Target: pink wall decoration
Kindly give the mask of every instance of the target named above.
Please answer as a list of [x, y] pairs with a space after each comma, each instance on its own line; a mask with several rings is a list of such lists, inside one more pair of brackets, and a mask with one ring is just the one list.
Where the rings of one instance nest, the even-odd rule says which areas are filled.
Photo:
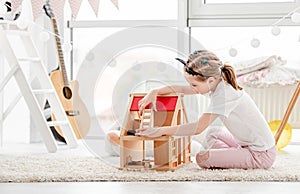
[[50, 0], [50, 4], [51, 8], [53, 11], [53, 13], [56, 19], [61, 20], [63, 16], [64, 7], [65, 3], [65, 0]]
[[72, 18], [76, 19], [74, 18], [76, 18], [79, 11], [80, 5], [81, 7], [82, 0], [69, 0], [69, 2], [72, 14]]
[[12, 0], [11, 3], [12, 14], [13, 13], [18, 9], [18, 8], [21, 4], [23, 0]]
[[37, 18], [42, 11], [44, 3], [44, 1], [31, 0], [32, 8], [33, 16], [34, 20]]
[[115, 6], [118, 10], [119, 8], [118, 0], [111, 0], [111, 1]]
[[[57, 19], [62, 19], [65, 3], [66, 0], [50, 0], [50, 4], [53, 11], [54, 15]], [[34, 19], [36, 19], [42, 11], [42, 8], [45, 2], [45, 0], [31, 0], [32, 8]], [[82, 1], [83, 0], [68, 0], [71, 10], [72, 14], [72, 18], [75, 19], [76, 18], [80, 8]], [[100, 0], [88, 0], [88, 1], [96, 16], [98, 16], [98, 13]], [[23, 0], [11, 0], [12, 8], [12, 12], [15, 12], [21, 4], [22, 4]], [[118, 10], [119, 8], [118, 0], [111, 0], [111, 1]]]
[[99, 4], [100, 0], [88, 0], [90, 5], [92, 8], [96, 16], [98, 16]]

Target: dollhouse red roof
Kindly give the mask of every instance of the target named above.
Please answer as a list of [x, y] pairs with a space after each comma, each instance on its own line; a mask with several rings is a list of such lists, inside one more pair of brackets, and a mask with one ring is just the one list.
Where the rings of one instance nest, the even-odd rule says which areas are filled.
[[[174, 111], [176, 107], [177, 99], [178, 101], [178, 96], [164, 96], [162, 97], [157, 97], [156, 104], [157, 111]], [[133, 99], [130, 109], [130, 111], [138, 111], [138, 102], [144, 97], [142, 96], [134, 96]], [[150, 108], [151, 106], [151, 104], [150, 104], [146, 106], [146, 108]]]

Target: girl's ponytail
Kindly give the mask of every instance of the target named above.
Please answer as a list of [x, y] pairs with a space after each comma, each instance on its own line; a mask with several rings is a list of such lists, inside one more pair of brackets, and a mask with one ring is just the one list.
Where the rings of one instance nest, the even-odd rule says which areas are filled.
[[238, 90], [242, 90], [243, 88], [240, 86], [239, 86], [237, 82], [235, 73], [233, 67], [229, 65], [225, 64], [221, 67], [221, 71], [222, 77], [223, 78], [225, 82], [229, 83], [234, 89]]

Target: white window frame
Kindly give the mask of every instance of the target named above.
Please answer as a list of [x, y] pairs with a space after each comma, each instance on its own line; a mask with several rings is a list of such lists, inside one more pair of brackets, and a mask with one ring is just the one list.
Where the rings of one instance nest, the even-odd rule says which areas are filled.
[[[300, 5], [300, 0], [294, 0], [294, 2], [284, 2], [278, 3], [274, 2], [270, 3], [237, 3], [209, 4], [205, 4], [205, 0], [189, 0], [188, 5], [189, 12], [188, 17], [188, 27], [197, 27], [204, 26], [202, 27], [223, 26], [229, 27], [232, 26], [260, 26], [271, 25], [292, 11]], [[279, 23], [279, 25], [298, 25], [292, 22], [289, 15], [286, 19]]]
[[[67, 26], [70, 30], [70, 42], [74, 42], [73, 32], [75, 29], [82, 28], [102, 28], [121, 27], [125, 27], [148, 26], [154, 26], [177, 27], [177, 29], [181, 31], [185, 31], [187, 26], [187, 21], [188, 15], [187, 11], [188, 9], [187, 5], [189, 0], [177, 0], [178, 6], [178, 13], [177, 20], [173, 19], [165, 20], [113, 20], [103, 20], [105, 21], [97, 20], [93, 21], [89, 20], [85, 20], [77, 21], [71, 20], [67, 21]], [[184, 41], [184, 37], [182, 37], [182, 34], [178, 34], [177, 41], [178, 46], [178, 50], [182, 53], [188, 54], [190, 52], [188, 43]], [[71, 75], [72, 80], [74, 76], [73, 69], [73, 58], [74, 54], [72, 49], [70, 53]]]

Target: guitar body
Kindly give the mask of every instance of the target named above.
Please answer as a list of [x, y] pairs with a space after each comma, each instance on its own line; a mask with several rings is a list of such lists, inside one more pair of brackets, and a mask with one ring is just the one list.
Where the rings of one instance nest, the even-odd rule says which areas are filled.
[[[78, 139], [84, 138], [87, 134], [89, 130], [90, 126], [90, 118], [89, 113], [78, 93], [79, 86], [78, 81], [74, 80], [70, 81], [67, 86], [65, 85], [63, 80], [62, 73], [60, 70], [55, 70], [50, 74], [50, 78], [53, 84], [58, 96], [65, 111], [72, 127]], [[55, 126], [56, 131], [63, 137], [63, 134], [59, 126]], [[52, 113], [52, 120], [55, 121], [55, 117]]]

